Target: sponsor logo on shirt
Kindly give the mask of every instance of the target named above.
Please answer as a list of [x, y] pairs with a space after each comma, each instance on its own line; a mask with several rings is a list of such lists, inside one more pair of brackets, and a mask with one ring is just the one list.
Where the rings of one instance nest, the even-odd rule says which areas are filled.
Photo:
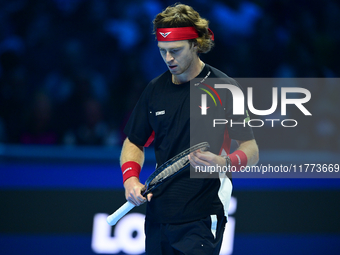
[[165, 110], [161, 110], [163, 111], [158, 111], [154, 114], [156, 115], [154, 116], [165, 115]]

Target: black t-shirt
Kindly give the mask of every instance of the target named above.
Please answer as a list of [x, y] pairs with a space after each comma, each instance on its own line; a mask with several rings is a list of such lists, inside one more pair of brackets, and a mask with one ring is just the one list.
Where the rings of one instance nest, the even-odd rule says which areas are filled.
[[[235, 125], [231, 127], [227, 125], [219, 125], [213, 129], [209, 123], [206, 132], [199, 131], [200, 135], [189, 136], [195, 125], [204, 130], [204, 125], [194, 122], [199, 121], [198, 116], [192, 116], [193, 121], [189, 119], [193, 114], [190, 109], [190, 82], [177, 85], [172, 83], [172, 74], [167, 71], [151, 81], [145, 89], [135, 107], [124, 130], [130, 141], [136, 145], [145, 146], [150, 143], [150, 138], [154, 138], [154, 147], [157, 165], [161, 164], [189, 147], [194, 143], [207, 140], [212, 146], [211, 151], [217, 154], [224, 152], [229, 154], [231, 139], [247, 141], [254, 138], [250, 126]], [[205, 179], [201, 178], [190, 178], [190, 170], [184, 170], [154, 190], [151, 202], [147, 204], [147, 220], [163, 223], [183, 223], [203, 218], [209, 215], [224, 215], [223, 203], [218, 196], [221, 186], [220, 179], [216, 178]], [[232, 97], [229, 89], [219, 93], [224, 103], [223, 111], [217, 111], [217, 115], [236, 121], [241, 122], [247, 119], [247, 115], [232, 116]], [[235, 81], [220, 71], [206, 64], [198, 78], [223, 78], [236, 85]], [[210, 115], [210, 119], [215, 117]]]

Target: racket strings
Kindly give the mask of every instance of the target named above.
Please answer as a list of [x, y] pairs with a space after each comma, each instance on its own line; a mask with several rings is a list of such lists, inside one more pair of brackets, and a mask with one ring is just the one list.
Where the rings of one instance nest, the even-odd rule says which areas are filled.
[[182, 169], [184, 169], [189, 163], [188, 155], [192, 152], [197, 150], [200, 149], [203, 151], [207, 150], [210, 147], [208, 142], [203, 142], [193, 146], [177, 155], [169, 160], [163, 164], [146, 180], [144, 192], [143, 190], [142, 193], [144, 196], [150, 192], [161, 183]]
[[184, 157], [175, 162], [171, 165], [167, 167], [160, 173], [151, 181], [150, 185], [152, 185], [163, 180], [164, 179], [172, 175], [177, 172], [184, 167], [189, 164], [188, 156], [184, 156]]

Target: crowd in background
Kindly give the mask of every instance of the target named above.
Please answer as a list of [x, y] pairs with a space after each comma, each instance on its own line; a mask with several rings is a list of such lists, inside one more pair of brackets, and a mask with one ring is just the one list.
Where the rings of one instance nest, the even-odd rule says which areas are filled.
[[[160, 56], [152, 30], [152, 21], [155, 15], [174, 2], [155, 0], [136, 1], [108, 0], [0, 0], [0, 143], [29, 144], [100, 145], [112, 146], [120, 144], [124, 138], [122, 130], [129, 114], [148, 82], [166, 70], [166, 66]], [[181, 2], [193, 6], [202, 16], [210, 21], [210, 27], [215, 34], [215, 46], [211, 52], [200, 57], [206, 62], [233, 77], [307, 77], [334, 78], [340, 75], [340, 3], [334, 0], [315, 1], [299, 0], [251, 0], [247, 1], [233, 0], [199, 0]], [[276, 134], [281, 127], [256, 129], [262, 149], [282, 148], [340, 150], [340, 121], [339, 106], [340, 84], [326, 86], [317, 84], [310, 87], [313, 99], [309, 105], [314, 117], [300, 123], [291, 140]], [[275, 137], [268, 138], [272, 132]]]

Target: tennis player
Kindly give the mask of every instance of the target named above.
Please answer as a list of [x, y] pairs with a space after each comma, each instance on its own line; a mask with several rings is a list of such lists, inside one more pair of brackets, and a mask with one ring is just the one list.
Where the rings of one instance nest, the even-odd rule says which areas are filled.
[[[141, 194], [142, 184], [139, 180], [139, 176], [144, 160], [144, 147], [149, 146], [153, 141], [157, 165], [160, 165], [177, 154], [190, 147], [190, 81], [196, 77], [223, 78], [229, 77], [215, 68], [201, 61], [199, 54], [209, 52], [214, 44], [214, 36], [208, 25], [208, 21], [200, 16], [192, 7], [180, 4], [168, 7], [162, 12], [157, 15], [153, 22], [159, 50], [168, 70], [150, 82], [142, 94], [124, 130], [127, 136], [124, 142], [121, 154], [121, 163], [126, 199], [137, 206], [147, 201], [147, 206], [145, 226], [146, 242], [146, 255], [175, 254], [198, 255], [219, 254], [221, 246], [225, 225], [227, 221], [227, 212], [232, 190], [232, 181], [228, 178], [190, 178], [190, 171], [183, 171], [161, 185], [145, 198]], [[229, 162], [236, 167], [255, 165], [258, 160], [258, 149], [251, 128], [239, 126], [223, 128], [219, 146], [225, 150], [229, 155], [223, 157], [219, 155], [221, 150], [197, 151], [190, 154], [190, 162], [193, 167], [212, 166], [224, 166]], [[239, 149], [230, 155], [230, 139], [235, 139], [239, 145]], [[244, 121], [248, 116], [237, 116], [236, 121]]]

